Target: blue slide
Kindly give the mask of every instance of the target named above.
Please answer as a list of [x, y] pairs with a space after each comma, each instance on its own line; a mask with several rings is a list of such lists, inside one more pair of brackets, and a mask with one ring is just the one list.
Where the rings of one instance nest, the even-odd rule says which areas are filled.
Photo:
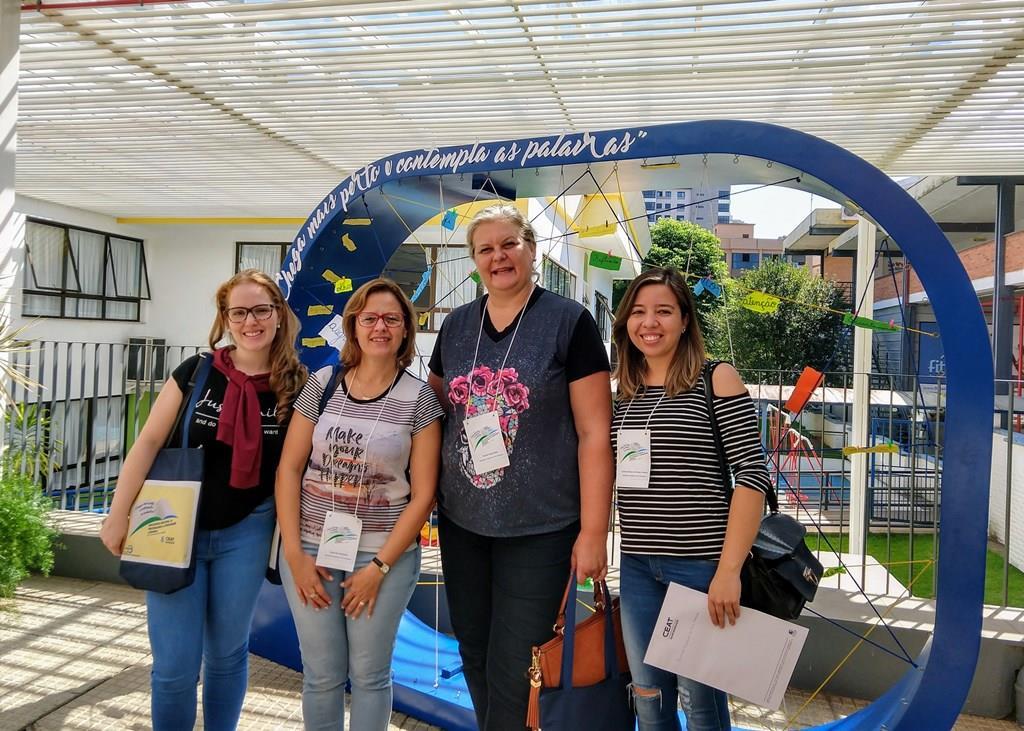
[[[461, 670], [462, 664], [456, 640], [447, 634], [437, 631], [407, 609], [400, 623], [393, 660], [394, 697], [393, 706], [395, 710], [450, 731], [478, 731], [468, 690]], [[250, 638], [250, 650], [260, 656], [300, 672], [302, 668], [297, 636], [282, 587], [265, 582], [258, 601]], [[435, 605], [435, 592], [421, 585], [411, 603], [423, 616]], [[447, 629], [447, 607], [442, 605], [441, 628]], [[685, 717], [680, 713], [681, 729], [686, 730]], [[436, 580], [431, 576], [424, 584], [431, 585]], [[833, 724], [818, 727], [825, 730]]]

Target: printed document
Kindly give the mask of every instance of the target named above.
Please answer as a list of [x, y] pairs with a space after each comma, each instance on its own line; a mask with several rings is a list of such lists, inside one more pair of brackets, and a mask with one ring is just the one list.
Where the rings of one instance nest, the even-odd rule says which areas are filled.
[[808, 633], [806, 628], [742, 606], [738, 622], [723, 629], [713, 625], [707, 612], [707, 594], [673, 583], [669, 587], [645, 657], [646, 663], [703, 683], [758, 705], [775, 710], [779, 708]]

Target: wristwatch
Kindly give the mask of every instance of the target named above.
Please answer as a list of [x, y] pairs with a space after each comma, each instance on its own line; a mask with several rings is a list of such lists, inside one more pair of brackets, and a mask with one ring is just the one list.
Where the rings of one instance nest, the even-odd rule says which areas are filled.
[[375, 556], [372, 559], [373, 564], [375, 564], [381, 573], [383, 575], [387, 575], [390, 570], [391, 570], [391, 566], [383, 561], [379, 558]]

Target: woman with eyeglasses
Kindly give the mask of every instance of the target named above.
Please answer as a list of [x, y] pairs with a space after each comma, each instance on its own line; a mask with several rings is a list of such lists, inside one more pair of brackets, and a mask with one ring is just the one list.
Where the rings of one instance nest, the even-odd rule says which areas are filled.
[[[204, 727], [212, 731], [229, 731], [237, 727], [248, 679], [248, 634], [257, 596], [264, 578], [275, 521], [273, 490], [276, 471], [293, 402], [307, 375], [293, 346], [300, 326], [271, 277], [251, 268], [238, 273], [219, 287], [215, 296], [217, 312], [209, 337], [211, 352], [193, 356], [176, 368], [162, 389], [121, 470], [110, 512], [101, 529], [101, 539], [110, 551], [119, 556], [127, 533], [130, 510], [156, 455], [165, 443], [180, 444], [182, 427], [175, 428], [177, 413], [202, 358], [213, 358], [206, 382], [194, 382], [198, 399], [189, 429], [189, 447], [202, 447], [205, 468], [197, 520], [194, 583], [169, 595], [147, 591], [147, 619], [153, 659], [151, 712], [154, 731], [180, 731], [193, 728], [197, 716], [196, 688], [202, 666]], [[216, 347], [226, 335], [229, 345]]]
[[412, 305], [397, 283], [380, 277], [354, 291], [343, 311], [344, 340], [338, 369], [324, 368], [311, 377], [296, 402], [296, 415], [289, 427], [279, 469], [276, 491], [284, 561], [281, 566], [283, 584], [298, 632], [303, 668], [302, 719], [307, 730], [337, 731], [342, 728], [346, 679], [351, 682], [351, 728], [357, 731], [382, 731], [388, 728], [392, 704], [391, 661], [399, 623], [420, 575], [419, 532], [433, 507], [438, 477], [442, 410], [433, 390], [406, 370], [415, 356], [416, 322]]

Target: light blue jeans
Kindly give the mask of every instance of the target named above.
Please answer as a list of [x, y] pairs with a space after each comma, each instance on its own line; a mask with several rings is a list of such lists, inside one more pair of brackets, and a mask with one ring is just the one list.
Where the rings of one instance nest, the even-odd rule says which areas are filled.
[[270, 497], [239, 523], [224, 529], [198, 531], [196, 545], [196, 569], [194, 583], [172, 594], [147, 593], [147, 622], [153, 658], [151, 710], [154, 731], [191, 731], [196, 721], [196, 689], [202, 665], [204, 726], [209, 731], [233, 731], [237, 725], [248, 682], [248, 638], [257, 596], [264, 580], [275, 519], [274, 500]]
[[[391, 662], [399, 623], [416, 586], [420, 571], [420, 550], [419, 546], [401, 556], [381, 583], [371, 618], [364, 612], [356, 619], [348, 619], [340, 607], [344, 591], [340, 585], [349, 574], [332, 568], [333, 581], [325, 583], [331, 602], [329, 607], [319, 610], [303, 605], [298, 596], [288, 562], [281, 561], [282, 583], [292, 612], [299, 640], [303, 666], [303, 685], [302, 702], [304, 727], [308, 731], [338, 731], [344, 729], [344, 698], [346, 679], [351, 680], [351, 728], [355, 731], [386, 731], [392, 708]], [[376, 553], [358, 552], [354, 570], [367, 566]], [[315, 557], [318, 546], [303, 541], [303, 550]]]
[[655, 695], [633, 695], [639, 731], [680, 731], [676, 700], [677, 694], [686, 717], [687, 731], [723, 731], [731, 729], [727, 694], [703, 684], [646, 664], [643, 660], [670, 581], [706, 593], [717, 569], [716, 561], [644, 554], [623, 554], [621, 555], [620, 578], [621, 614], [625, 646], [635, 689], [658, 691]]

